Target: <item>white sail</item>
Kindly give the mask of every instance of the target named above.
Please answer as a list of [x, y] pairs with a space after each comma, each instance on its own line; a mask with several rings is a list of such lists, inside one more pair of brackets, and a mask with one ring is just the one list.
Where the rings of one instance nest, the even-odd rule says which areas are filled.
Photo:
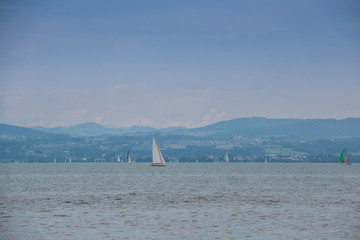
[[128, 150], [127, 157], [127, 164], [131, 164], [131, 160], [129, 151]]
[[229, 162], [228, 153], [226, 153], [225, 160], [226, 164], [227, 163]]
[[152, 166], [166, 166], [165, 160], [164, 159], [161, 153], [155, 138], [153, 135], [153, 139], [152, 154]]
[[121, 160], [119, 154], [117, 157], [117, 162], [120, 163], [121, 163]]

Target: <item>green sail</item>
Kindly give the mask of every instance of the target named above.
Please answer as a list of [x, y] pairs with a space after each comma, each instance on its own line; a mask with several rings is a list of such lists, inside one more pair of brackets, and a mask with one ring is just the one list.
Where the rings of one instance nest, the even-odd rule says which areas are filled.
[[340, 157], [340, 163], [344, 163], [344, 155], [345, 149], [341, 152]]

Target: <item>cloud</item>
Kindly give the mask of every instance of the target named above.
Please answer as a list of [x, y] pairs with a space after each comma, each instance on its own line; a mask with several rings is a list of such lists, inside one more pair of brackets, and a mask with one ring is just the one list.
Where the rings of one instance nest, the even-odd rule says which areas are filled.
[[231, 115], [225, 111], [218, 111], [217, 109], [212, 108], [209, 112], [204, 115], [202, 121], [197, 127], [208, 125], [219, 121], [227, 120], [231, 119]]
[[224, 111], [220, 112], [220, 113], [216, 115], [216, 120], [219, 121], [224, 120], [228, 120], [230, 118], [230, 114], [225, 111]]

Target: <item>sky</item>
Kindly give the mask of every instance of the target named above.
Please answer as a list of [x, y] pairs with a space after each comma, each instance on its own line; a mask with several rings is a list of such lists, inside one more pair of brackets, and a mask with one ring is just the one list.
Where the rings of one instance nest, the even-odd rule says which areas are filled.
[[276, 0], [226, 0], [222, 1], [206, 0], [106, 0], [58, 0], [0, 0], [0, 122], [20, 126], [68, 126], [86, 122], [94, 122], [112, 127], [125, 127], [140, 125], [162, 128], [173, 126], [198, 127], [224, 120], [245, 117], [290, 118], [336, 118], [360, 117], [360, 0], [306, 0], [298, 1]]

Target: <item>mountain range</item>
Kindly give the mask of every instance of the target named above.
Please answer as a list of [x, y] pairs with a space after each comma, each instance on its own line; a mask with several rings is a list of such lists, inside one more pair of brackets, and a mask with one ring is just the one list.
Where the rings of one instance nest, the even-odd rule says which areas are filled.
[[273, 119], [257, 117], [251, 118], [241, 118], [219, 122], [198, 128], [173, 127], [160, 129], [144, 126], [134, 126], [126, 128], [109, 128], [93, 122], [84, 123], [73, 126], [49, 128], [41, 127], [34, 127], [28, 128], [13, 126], [5, 124], [0, 124], [0, 135], [42, 137], [51, 134], [58, 134], [74, 136], [91, 136], [112, 135], [135, 134], [137, 133], [148, 134], [157, 132], [180, 135], [193, 135], [215, 137], [224, 137], [243, 136], [247, 137], [270, 136], [295, 136], [303, 138], [317, 139], [334, 138], [360, 137], [360, 118], [348, 118], [340, 120], [332, 119]]
[[138, 126], [134, 126], [127, 128], [109, 128], [97, 123], [93, 122], [86, 122], [88, 123], [79, 124], [74, 126], [58, 127], [53, 128], [37, 127], [32, 127], [32, 129], [50, 133], [59, 134], [67, 134], [73, 136], [99, 136], [108, 134], [115, 135], [119, 135], [128, 133], [145, 132], [152, 132], [157, 129], [150, 127]]
[[268, 136], [296, 136], [304, 138], [312, 138], [317, 139], [337, 137], [337, 138], [352, 137], [360, 137], [360, 118], [348, 118], [340, 120], [332, 119], [272, 119], [256, 117], [252, 118], [241, 118], [220, 122], [192, 130], [199, 133], [202, 132], [209, 134], [213, 134], [227, 136], [245, 136], [249, 137]]

